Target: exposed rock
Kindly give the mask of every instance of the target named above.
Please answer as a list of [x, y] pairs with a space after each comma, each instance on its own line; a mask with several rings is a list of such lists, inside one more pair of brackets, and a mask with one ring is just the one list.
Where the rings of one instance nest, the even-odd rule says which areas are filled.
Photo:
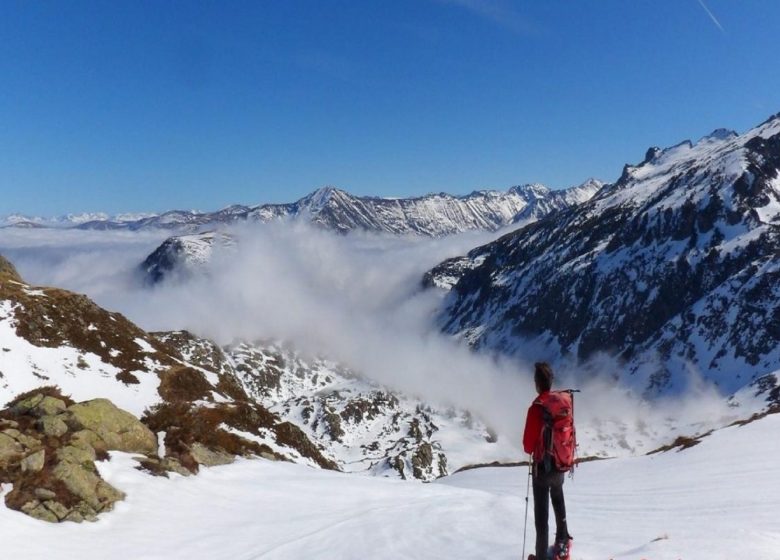
[[67, 406], [63, 400], [41, 393], [37, 393], [27, 398], [19, 401], [12, 406], [13, 413], [22, 415], [27, 414], [37, 417], [57, 415], [65, 411]]
[[107, 399], [95, 399], [68, 407], [67, 423], [75, 429], [86, 429], [92, 431], [106, 443], [106, 448], [133, 453], [157, 454], [157, 441], [154, 433], [131, 414], [118, 408]]
[[43, 505], [51, 512], [56, 516], [58, 520], [61, 520], [68, 516], [71, 510], [53, 499], [43, 501]]
[[167, 470], [174, 472], [183, 476], [189, 476], [193, 473], [183, 466], [177, 459], [171, 457], [167, 457], [162, 460], [162, 466]]
[[68, 427], [61, 417], [48, 415], [46, 416], [42, 416], [39, 420], [39, 426], [42, 432], [48, 436], [59, 437], [63, 435], [68, 431]]
[[113, 503], [124, 498], [124, 494], [101, 479], [94, 470], [94, 463], [90, 469], [81, 464], [61, 460], [53, 469], [53, 475], [65, 484], [68, 490], [78, 497], [97, 512], [105, 511], [113, 508]]
[[34, 411], [38, 416], [51, 415], [56, 415], [66, 410], [66, 403], [61, 400], [49, 396], [45, 396], [35, 408]]
[[34, 518], [55, 523], [59, 521], [59, 518], [51, 511], [39, 501], [35, 500], [28, 503], [22, 506], [21, 511]]
[[26, 471], [36, 472], [40, 471], [44, 467], [45, 459], [45, 450], [42, 449], [29, 455], [22, 460], [20, 464], [22, 472], [28, 472]]
[[57, 450], [57, 458], [61, 461], [82, 465], [91, 465], [96, 459], [96, 453], [93, 447], [87, 446], [80, 446], [68, 445]]
[[23, 448], [28, 449], [36, 449], [42, 446], [39, 440], [31, 436], [21, 433], [18, 429], [10, 428], [3, 431], [2, 434], [8, 436], [18, 442]]
[[56, 493], [50, 490], [43, 488], [36, 488], [34, 491], [35, 496], [41, 500], [44, 501], [48, 500], [52, 500], [56, 498]]
[[202, 443], [195, 442], [190, 447], [190, 452], [195, 461], [199, 464], [208, 467], [232, 463], [234, 460], [234, 456], [218, 450], [212, 450], [201, 444]]
[[18, 460], [24, 449], [15, 439], [4, 433], [0, 433], [0, 468], [6, 468], [11, 463]]

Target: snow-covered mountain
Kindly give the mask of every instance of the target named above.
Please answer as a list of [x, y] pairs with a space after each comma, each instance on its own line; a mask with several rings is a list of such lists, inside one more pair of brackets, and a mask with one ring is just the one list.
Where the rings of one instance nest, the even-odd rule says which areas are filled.
[[[694, 143], [687, 141], [666, 149], [650, 148], [641, 164], [625, 166], [620, 180], [599, 190], [591, 200], [562, 210], [458, 258], [444, 262], [426, 275], [425, 285], [451, 289], [439, 314], [443, 330], [466, 340], [476, 348], [513, 353], [529, 340], [546, 344], [554, 355], [560, 352], [584, 361], [602, 351], [617, 356], [626, 364], [624, 377], [651, 395], [681, 387], [694, 369], [729, 394], [780, 368], [780, 114], [741, 135], [720, 129]], [[762, 383], [773, 383], [770, 375]]]
[[[200, 216], [189, 225], [222, 225], [240, 220], [248, 220], [266, 223], [283, 219], [302, 220], [324, 229], [341, 233], [357, 230], [397, 235], [418, 235], [435, 237], [475, 230], [494, 231], [504, 228], [518, 228], [531, 223], [550, 213], [578, 204], [591, 198], [604, 184], [594, 179], [590, 179], [581, 185], [564, 190], [554, 191], [537, 184], [513, 187], [506, 192], [492, 191], [479, 191], [463, 197], [441, 194], [409, 199], [394, 199], [370, 197], [355, 197], [341, 190], [330, 187], [323, 188], [291, 205], [268, 205], [252, 208], [237, 206], [226, 209], [218, 215]], [[231, 249], [240, 241], [234, 234], [216, 233], [212, 231], [171, 236], [144, 260], [140, 267], [144, 281], [152, 285], [169, 276], [189, 276], [192, 272], [203, 269], [211, 258], [214, 247]]]
[[[306, 464], [374, 475], [433, 480], [467, 464], [510, 459], [516, 448], [505, 439], [500, 441], [483, 423], [465, 411], [431, 405], [423, 401], [382, 387], [335, 363], [320, 359], [305, 359], [289, 347], [271, 343], [238, 343], [224, 348], [185, 332], [148, 334], [119, 314], [106, 311], [84, 296], [54, 288], [35, 288], [25, 283], [9, 263], [0, 256], [0, 397], [5, 403], [18, 394], [46, 385], [55, 385], [78, 401], [105, 397], [172, 439], [171, 425], [187, 430], [189, 421], [201, 427], [219, 411], [224, 417], [215, 433], [203, 433], [201, 443], [221, 453], [243, 448], [256, 452], [260, 447], [283, 458]], [[169, 443], [171, 458], [187, 465], [189, 450], [177, 441]], [[186, 431], [188, 446], [195, 436]]]
[[172, 274], [186, 277], [197, 272], [202, 272], [211, 259], [215, 248], [230, 251], [235, 249], [236, 241], [234, 236], [221, 232], [210, 231], [199, 234], [193, 234], [170, 237], [165, 241], [140, 264], [140, 272], [144, 280], [153, 284]]
[[264, 452], [270, 456], [330, 468], [338, 467], [323, 457], [300, 430], [271, 413], [244, 392], [238, 379], [229, 372], [210, 370], [185, 361], [178, 349], [153, 337], [118, 313], [106, 311], [84, 296], [56, 288], [37, 288], [26, 284], [8, 261], [0, 257], [0, 398], [4, 403], [19, 394], [44, 386], [56, 386], [79, 402], [104, 397], [122, 409], [139, 417], [157, 432], [164, 431], [164, 459], [184, 466], [195, 464], [191, 455], [196, 443], [219, 453], [243, 454]]
[[0, 221], [0, 225], [11, 227], [76, 227], [80, 229], [115, 229], [138, 230], [157, 228], [192, 233], [242, 221], [268, 222], [283, 219], [302, 219], [323, 228], [343, 233], [354, 230], [399, 234], [438, 236], [476, 230], [494, 231], [518, 221], [518, 215], [525, 212], [520, 219], [525, 223], [558, 209], [583, 201], [593, 195], [602, 184], [592, 179], [582, 185], [556, 192], [538, 184], [515, 186], [506, 191], [482, 190], [461, 197], [442, 193], [410, 198], [359, 197], [333, 187], [321, 188], [293, 203], [249, 206], [234, 205], [215, 212], [172, 211], [157, 215], [90, 215], [66, 216], [51, 220], [14, 215]]

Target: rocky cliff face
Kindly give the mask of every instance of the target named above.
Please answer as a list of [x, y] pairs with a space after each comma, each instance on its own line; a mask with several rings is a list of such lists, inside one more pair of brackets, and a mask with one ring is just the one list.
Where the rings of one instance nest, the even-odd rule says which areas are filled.
[[780, 366], [780, 115], [741, 135], [721, 129], [695, 143], [685, 142], [664, 150], [651, 148], [639, 165], [627, 165], [618, 181], [601, 189], [590, 201], [562, 210], [457, 259], [447, 260], [426, 275], [425, 285], [452, 289], [439, 316], [443, 330], [466, 339], [474, 347], [512, 353], [530, 338], [583, 360], [601, 351], [616, 355], [626, 363], [626, 378], [652, 395], [678, 387], [692, 366], [730, 393]]

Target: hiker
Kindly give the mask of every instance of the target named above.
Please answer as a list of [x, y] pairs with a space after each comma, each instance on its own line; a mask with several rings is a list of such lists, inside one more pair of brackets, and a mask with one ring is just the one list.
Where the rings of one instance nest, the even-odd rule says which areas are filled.
[[[529, 560], [545, 560], [548, 556], [548, 530], [549, 502], [552, 501], [556, 524], [556, 536], [553, 551], [553, 559], [564, 560], [569, 558], [571, 538], [568, 532], [563, 487], [565, 471], [573, 466], [576, 442], [574, 438], [573, 415], [571, 392], [550, 392], [554, 377], [552, 369], [547, 362], [537, 362], [535, 366], [534, 379], [538, 395], [528, 410], [524, 432], [523, 443], [525, 452], [533, 455], [532, 476], [536, 538], [536, 555], [529, 555]], [[567, 426], [561, 430], [559, 420]], [[560, 453], [560, 444], [564, 452]]]

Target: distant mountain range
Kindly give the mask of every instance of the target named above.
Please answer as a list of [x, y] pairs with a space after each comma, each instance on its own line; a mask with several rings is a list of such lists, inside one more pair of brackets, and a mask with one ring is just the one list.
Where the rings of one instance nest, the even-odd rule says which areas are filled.
[[[528, 185], [512, 188], [505, 192], [481, 191], [462, 197], [441, 194], [409, 199], [393, 199], [369, 197], [356, 197], [335, 188], [321, 189], [291, 205], [268, 205], [256, 208], [246, 214], [232, 213], [231, 220], [203, 222], [202, 226], [217, 226], [237, 221], [237, 215], [243, 215], [240, 219], [267, 222], [284, 219], [303, 220], [325, 230], [346, 233], [357, 230], [396, 235], [418, 235], [435, 237], [475, 230], [492, 231], [507, 227], [522, 227], [548, 214], [589, 199], [604, 185], [600, 182], [592, 179], [579, 186], [564, 190], [553, 191], [541, 185]], [[154, 284], [169, 276], [185, 277], [194, 272], [203, 271], [210, 261], [214, 248], [233, 249], [238, 242], [236, 235], [211, 230], [197, 233], [187, 233], [171, 236], [146, 258], [139, 268], [146, 283]]]
[[450, 290], [438, 317], [443, 331], [464, 339], [475, 348], [502, 353], [518, 353], [529, 341], [550, 349], [550, 355], [570, 356], [581, 363], [603, 352], [620, 358], [624, 379], [652, 395], [681, 389], [697, 371], [729, 393], [754, 382], [757, 393], [777, 387], [780, 367], [780, 118], [779, 114], [742, 135], [721, 128], [695, 143], [686, 141], [666, 149], [650, 148], [640, 164], [626, 165], [618, 182], [603, 187], [591, 200], [561, 210], [460, 257], [443, 262], [426, 275], [424, 285]]
[[334, 187], [321, 188], [293, 203], [250, 206], [234, 205], [215, 212], [206, 212], [174, 210], [160, 214], [125, 214], [114, 216], [103, 214], [69, 215], [54, 219], [48, 219], [15, 215], [0, 218], [0, 226], [22, 228], [74, 228], [88, 230], [126, 230], [165, 229], [180, 233], [198, 233], [227, 224], [250, 221], [263, 222], [286, 219], [301, 219], [323, 228], [342, 233], [355, 230], [401, 234], [440, 236], [475, 230], [494, 231], [516, 222], [532, 221], [549, 212], [589, 198], [604, 185], [597, 180], [591, 179], [581, 185], [563, 190], [552, 190], [542, 185], [532, 184], [513, 187], [505, 191], [484, 190], [461, 196], [442, 193], [410, 198], [388, 198], [355, 196]]

